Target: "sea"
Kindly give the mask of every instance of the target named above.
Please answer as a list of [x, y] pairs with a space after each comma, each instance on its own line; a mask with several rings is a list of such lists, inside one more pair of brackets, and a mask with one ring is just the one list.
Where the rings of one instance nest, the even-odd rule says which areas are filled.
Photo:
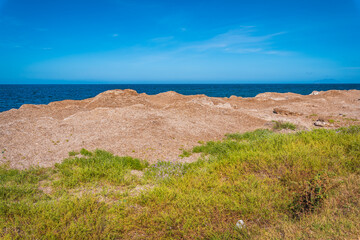
[[93, 97], [102, 92], [114, 89], [133, 89], [140, 93], [145, 93], [151, 95], [169, 91], [174, 91], [186, 95], [204, 94], [211, 97], [229, 97], [232, 95], [244, 97], [253, 97], [260, 93], [269, 92], [277, 92], [281, 93], [290, 92], [307, 95], [314, 91], [339, 90], [346, 90], [355, 89], [360, 90], [360, 84], [40, 84], [28, 84], [24, 85], [16, 84], [0, 84], [0, 112], [6, 111], [14, 108], [16, 109], [25, 104], [47, 104], [54, 101], [58, 101], [70, 99], [73, 100], [80, 100]]

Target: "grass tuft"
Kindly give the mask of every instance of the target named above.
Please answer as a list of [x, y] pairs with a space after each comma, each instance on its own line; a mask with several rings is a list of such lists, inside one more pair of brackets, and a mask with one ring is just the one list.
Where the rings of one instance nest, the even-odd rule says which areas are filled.
[[[240, 134], [228, 134], [224, 140], [207, 142], [193, 148], [192, 152], [202, 153], [202, 157], [197, 161], [192, 163], [160, 162], [150, 165], [145, 161], [128, 157], [120, 157], [101, 150], [92, 151], [82, 150], [80, 155], [74, 154], [52, 168], [34, 168], [26, 170], [14, 170], [5, 165], [0, 166], [0, 239], [7, 239], [357, 239], [360, 233], [360, 126], [333, 130], [322, 129], [285, 134], [262, 130]], [[246, 227], [241, 229], [235, 227], [238, 220], [244, 220]]]
[[80, 153], [84, 156], [82, 157], [78, 157], [65, 159], [61, 164], [56, 164], [55, 169], [62, 179], [55, 183], [69, 187], [75, 187], [82, 183], [86, 183], [103, 181], [114, 184], [127, 184], [128, 179], [126, 178], [131, 170], [144, 170], [148, 165], [148, 163], [131, 157], [119, 157], [102, 150], [98, 150], [91, 152], [83, 148]]
[[320, 207], [328, 196], [329, 187], [330, 183], [330, 179], [328, 175], [323, 173], [320, 173], [315, 175], [311, 180], [301, 183], [299, 187], [295, 192], [295, 196], [289, 207], [292, 212], [294, 217], [299, 217], [305, 214], [312, 212], [316, 209]]
[[287, 129], [294, 130], [296, 129], [296, 125], [292, 123], [288, 122], [274, 121], [273, 120], [274, 124], [273, 129], [276, 130]]

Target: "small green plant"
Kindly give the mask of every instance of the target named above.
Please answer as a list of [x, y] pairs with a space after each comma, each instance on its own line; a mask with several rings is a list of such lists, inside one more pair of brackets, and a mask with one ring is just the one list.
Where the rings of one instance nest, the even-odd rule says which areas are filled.
[[317, 208], [320, 207], [324, 200], [328, 196], [329, 184], [330, 182], [328, 174], [324, 173], [319, 173], [313, 178], [309, 181], [306, 181], [302, 183], [295, 194], [294, 200], [292, 202], [289, 206], [293, 216], [297, 218], [305, 214], [312, 212]]
[[148, 166], [148, 162], [130, 157], [122, 157], [116, 156], [106, 151], [98, 150], [91, 152], [83, 148], [80, 152], [84, 157], [78, 157], [65, 159], [61, 164], [56, 164], [55, 169], [62, 178], [57, 183], [57, 185], [63, 185], [71, 188], [83, 183], [99, 182], [101, 181], [116, 184], [127, 184], [129, 181], [129, 172], [132, 170], [143, 170]]
[[294, 130], [296, 129], [296, 125], [292, 123], [288, 122], [274, 121], [273, 120], [274, 124], [273, 129], [276, 130], [287, 129]]
[[328, 122], [332, 124], [335, 123], [335, 120], [331, 119], [329, 119]]
[[153, 179], [157, 181], [167, 180], [172, 177], [182, 177], [187, 171], [189, 167], [190, 166], [185, 164], [174, 162], [166, 162], [162, 161], [155, 164], [151, 165], [149, 169], [146, 171], [145, 175], [149, 178]]
[[75, 156], [81, 153], [74, 151], [73, 151], [69, 152], [69, 154], [70, 158], [71, 156]]
[[250, 141], [264, 139], [268, 138], [269, 136], [273, 134], [273, 132], [267, 129], [258, 129], [256, 130], [251, 132], [241, 133], [243, 134], [238, 133], [230, 134], [226, 134], [227, 139], [237, 140], [238, 141], [245, 140]]
[[187, 157], [190, 157], [192, 153], [190, 153], [192, 152], [184, 149], [179, 149], [183, 151], [182, 154], [178, 155], [182, 158]]
[[351, 126], [347, 128], [343, 127], [338, 129], [337, 131], [338, 133], [349, 134], [359, 134], [360, 132], [360, 125], [353, 125], [355, 126]]
[[[156, 163], [149, 166], [147, 162], [129, 157], [120, 157], [101, 150], [92, 151], [82, 150], [82, 155], [72, 156], [53, 167], [18, 170], [12, 169], [7, 165], [0, 165], [0, 239], [203, 239], [357, 239], [360, 234], [360, 143], [360, 126], [334, 130], [324, 129], [301, 131], [291, 134], [278, 133], [268, 130], [257, 130], [253, 132], [229, 134], [222, 141], [212, 141], [196, 147], [191, 150], [202, 154], [197, 161], [190, 163], [180, 163], [176, 160]], [[240, 219], [244, 221], [246, 228], [238, 229], [235, 225]]]
[[89, 151], [83, 148], [83, 149], [80, 150], [80, 154], [84, 156], [92, 156], [92, 152]]

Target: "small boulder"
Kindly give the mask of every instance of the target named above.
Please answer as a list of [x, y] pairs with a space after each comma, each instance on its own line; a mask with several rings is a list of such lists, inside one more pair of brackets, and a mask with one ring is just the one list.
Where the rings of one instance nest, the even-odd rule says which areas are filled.
[[245, 224], [243, 220], [239, 220], [236, 224], [236, 227], [239, 229], [245, 228]]
[[321, 93], [318, 91], [313, 91], [313, 92], [308, 95], [319, 95]]
[[320, 127], [325, 127], [329, 124], [327, 122], [319, 120], [317, 120], [314, 124], [315, 126]]
[[273, 111], [274, 114], [286, 115], [295, 116], [301, 116], [302, 114], [294, 112], [293, 112], [283, 109], [278, 108], [274, 108]]

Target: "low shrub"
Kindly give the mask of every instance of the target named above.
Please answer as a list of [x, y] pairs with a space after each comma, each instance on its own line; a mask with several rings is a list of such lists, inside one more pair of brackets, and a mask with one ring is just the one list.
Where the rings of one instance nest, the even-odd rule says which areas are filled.
[[300, 185], [296, 192], [293, 200], [289, 206], [289, 208], [292, 213], [293, 217], [298, 218], [305, 214], [312, 212], [316, 209], [319, 208], [324, 201], [328, 197], [328, 193], [330, 186], [330, 179], [327, 173], [320, 173], [311, 179], [311, 180], [303, 182], [298, 185]]
[[288, 122], [274, 121], [273, 120], [274, 124], [273, 129], [276, 130], [287, 129], [294, 130], [296, 129], [296, 125], [292, 123]]

